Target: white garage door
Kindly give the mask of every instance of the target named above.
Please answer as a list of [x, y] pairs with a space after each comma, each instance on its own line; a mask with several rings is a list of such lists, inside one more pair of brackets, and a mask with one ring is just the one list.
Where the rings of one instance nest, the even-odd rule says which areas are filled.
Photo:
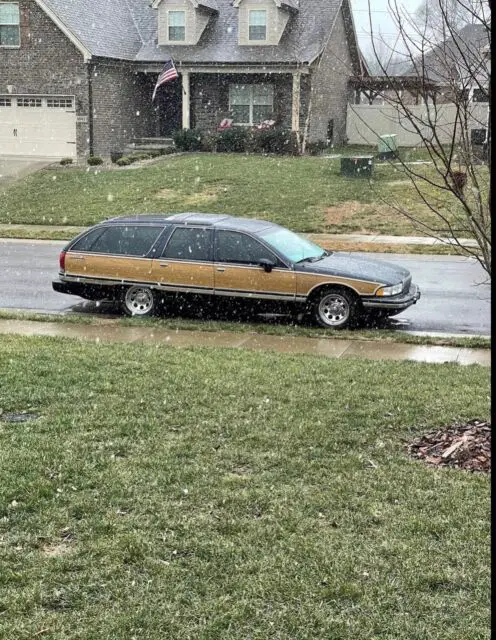
[[0, 95], [0, 155], [16, 155], [58, 157], [76, 157], [76, 117], [73, 97], [61, 96], [27, 96]]

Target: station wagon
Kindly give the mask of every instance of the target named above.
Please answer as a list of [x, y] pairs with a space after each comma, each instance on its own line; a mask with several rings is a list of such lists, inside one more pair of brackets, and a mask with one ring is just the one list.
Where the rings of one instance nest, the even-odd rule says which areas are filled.
[[71, 241], [61, 253], [59, 279], [52, 282], [55, 291], [94, 300], [109, 299], [119, 300], [125, 313], [144, 317], [155, 312], [159, 302], [167, 302], [170, 294], [190, 294], [213, 297], [217, 299], [241, 298], [283, 305], [310, 312], [319, 325], [336, 329], [348, 326], [364, 314], [395, 315], [416, 302], [420, 296], [419, 288], [413, 284], [409, 271], [399, 266], [342, 252], [328, 251], [283, 227], [266, 221], [241, 218], [220, 214], [183, 213], [172, 215], [143, 215], [113, 218], [88, 229]]

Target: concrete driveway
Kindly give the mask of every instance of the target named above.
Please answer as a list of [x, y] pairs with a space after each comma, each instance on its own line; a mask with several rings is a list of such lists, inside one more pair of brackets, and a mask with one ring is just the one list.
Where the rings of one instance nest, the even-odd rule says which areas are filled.
[[16, 180], [41, 169], [53, 163], [57, 162], [57, 158], [53, 158], [26, 156], [6, 156], [0, 155], [0, 185]]

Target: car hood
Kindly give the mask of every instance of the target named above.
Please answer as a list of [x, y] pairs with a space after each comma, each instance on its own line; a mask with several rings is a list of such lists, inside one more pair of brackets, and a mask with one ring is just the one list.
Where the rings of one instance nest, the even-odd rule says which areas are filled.
[[300, 263], [296, 265], [296, 270], [308, 273], [314, 273], [344, 277], [379, 283], [386, 285], [394, 285], [407, 278], [411, 274], [408, 270], [402, 267], [384, 261], [367, 258], [343, 252], [333, 252], [332, 254], [324, 258], [313, 263], [309, 262]]

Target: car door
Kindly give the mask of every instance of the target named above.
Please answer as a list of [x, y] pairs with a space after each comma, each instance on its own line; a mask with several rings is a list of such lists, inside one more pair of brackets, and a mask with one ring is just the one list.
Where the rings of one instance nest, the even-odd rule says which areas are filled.
[[147, 256], [163, 230], [163, 225], [135, 225], [121, 224], [95, 229], [75, 243], [67, 253], [65, 267], [67, 276], [78, 276], [82, 281], [86, 280], [90, 282], [98, 281], [119, 282], [134, 282], [149, 283], [151, 279], [151, 272], [152, 260]]
[[213, 261], [213, 232], [211, 228], [187, 226], [177, 226], [171, 234], [160, 257], [153, 260], [152, 269], [153, 280], [165, 290], [195, 293], [213, 294], [214, 288]]
[[[218, 229], [215, 233], [215, 253], [214, 257], [215, 269], [214, 274], [216, 295], [284, 300], [294, 300], [296, 289], [296, 276], [293, 270], [282, 262], [272, 251], [256, 238], [247, 233], [229, 230]], [[270, 261], [274, 266], [269, 272], [260, 264], [262, 260]]]

